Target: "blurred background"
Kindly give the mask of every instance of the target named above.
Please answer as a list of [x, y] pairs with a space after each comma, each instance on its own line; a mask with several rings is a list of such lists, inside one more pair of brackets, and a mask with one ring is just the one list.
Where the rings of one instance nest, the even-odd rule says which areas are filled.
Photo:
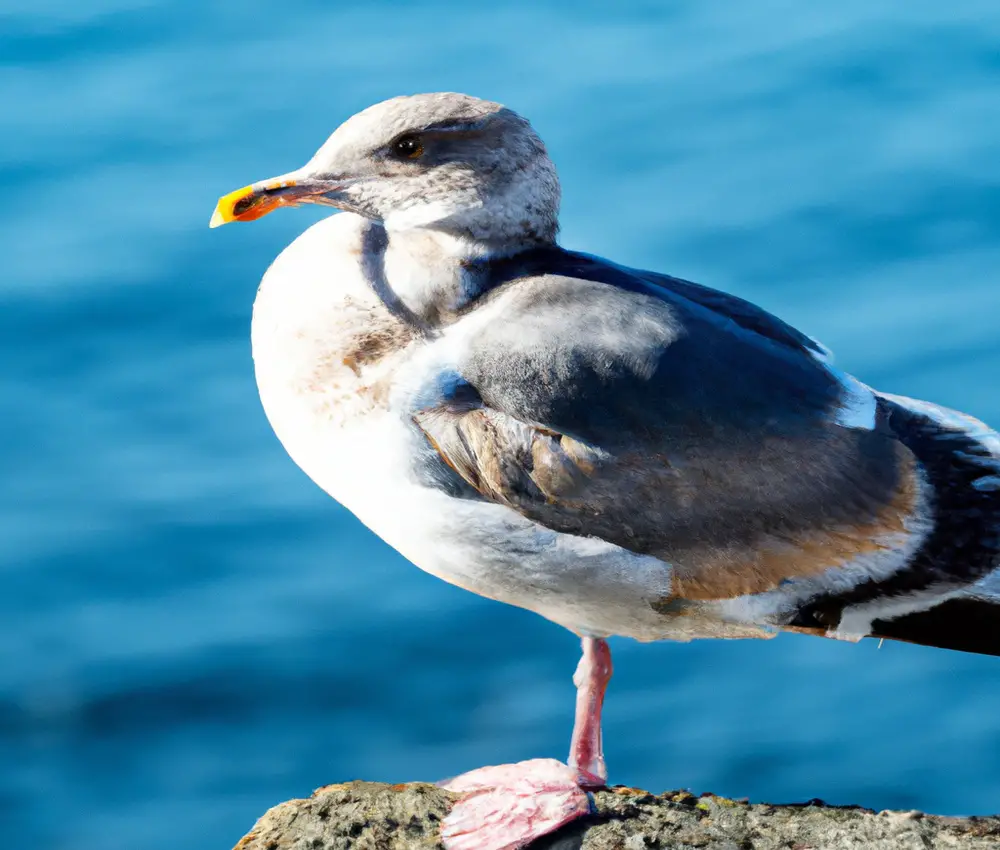
[[[266, 424], [254, 385], [247, 333], [256, 283], [277, 252], [323, 213], [308, 208], [213, 232], [206, 225], [219, 194], [299, 166], [348, 115], [389, 95], [454, 89], [501, 101], [530, 117], [548, 144], [564, 181], [563, 244], [699, 281], [756, 301], [834, 348], [840, 365], [877, 387], [958, 407], [1000, 426], [1000, 6], [993, 0], [658, 2], [387, 3], [5, 0], [0, 10], [0, 206], [3, 504], [0, 514], [0, 821], [9, 840], [34, 850], [228, 849], [269, 805], [342, 779], [435, 780], [484, 764], [565, 754], [572, 721], [576, 639], [534, 615], [486, 601], [420, 573], [316, 488], [289, 460]], [[1000, 660], [872, 641], [856, 645], [785, 635], [773, 641], [643, 645], [618, 640], [604, 735], [613, 781], [660, 790], [682, 787], [775, 802], [821, 797], [832, 802], [960, 814], [1000, 812]]]

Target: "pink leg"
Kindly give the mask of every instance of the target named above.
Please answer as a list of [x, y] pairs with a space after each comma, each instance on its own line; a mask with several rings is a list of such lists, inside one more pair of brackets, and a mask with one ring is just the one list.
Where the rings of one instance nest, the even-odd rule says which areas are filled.
[[601, 724], [601, 716], [606, 689], [612, 674], [612, 665], [610, 649], [606, 641], [601, 639], [584, 638], [582, 642], [582, 656], [574, 677], [574, 683], [577, 688], [576, 711], [569, 760], [569, 765], [577, 771], [580, 783], [584, 787], [599, 788], [605, 786], [607, 779], [607, 770], [603, 754]]
[[442, 825], [442, 839], [447, 850], [515, 850], [591, 811], [591, 799], [585, 789], [603, 787], [607, 777], [601, 742], [601, 713], [605, 691], [612, 672], [609, 646], [603, 639], [583, 638], [583, 657], [573, 678], [577, 688], [576, 714], [568, 766], [553, 759], [535, 759], [514, 764], [483, 768], [462, 775], [444, 784], [446, 789], [467, 795], [454, 805]]

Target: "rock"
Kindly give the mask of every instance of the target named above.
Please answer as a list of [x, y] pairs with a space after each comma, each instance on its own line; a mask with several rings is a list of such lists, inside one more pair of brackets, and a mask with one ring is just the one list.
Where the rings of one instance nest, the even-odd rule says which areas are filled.
[[[792, 805], [751, 804], [705, 794], [698, 797], [684, 791], [656, 795], [628, 787], [617, 787], [594, 794], [598, 813], [534, 843], [531, 850], [766, 850], [925, 850], [929, 848], [1000, 848], [1000, 817], [955, 818], [924, 815], [919, 812], [876, 812], [858, 807], [831, 807], [817, 801]], [[285, 802], [268, 811], [234, 850], [429, 850], [440, 847], [438, 829], [456, 795], [427, 784], [391, 785], [358, 781], [321, 788], [309, 798]]]

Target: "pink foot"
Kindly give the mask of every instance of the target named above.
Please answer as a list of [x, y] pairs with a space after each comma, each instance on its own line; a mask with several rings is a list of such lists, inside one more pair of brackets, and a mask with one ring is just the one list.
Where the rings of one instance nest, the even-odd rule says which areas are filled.
[[455, 804], [442, 825], [442, 839], [447, 850], [518, 850], [537, 838], [591, 812], [591, 799], [579, 783], [577, 771], [553, 759], [535, 759], [514, 764], [482, 768], [462, 775], [443, 784], [447, 790], [466, 794], [464, 798]]

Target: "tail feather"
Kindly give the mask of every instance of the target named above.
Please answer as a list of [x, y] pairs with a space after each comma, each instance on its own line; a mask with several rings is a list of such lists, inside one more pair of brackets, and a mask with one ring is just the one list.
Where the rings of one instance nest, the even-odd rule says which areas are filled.
[[872, 625], [872, 636], [908, 642], [921, 645], [981, 654], [1000, 656], [1000, 599], [993, 600], [972, 596], [958, 596], [947, 600], [926, 611], [913, 613], [888, 621], [876, 620]]
[[[884, 398], [900, 408], [923, 417], [940, 428], [938, 439], [942, 445], [951, 447], [952, 458], [948, 477], [937, 482], [940, 513], [938, 520], [939, 527], [948, 529], [951, 540], [946, 550], [953, 560], [947, 565], [952, 576], [969, 575], [979, 580], [957, 595], [948, 594], [932, 607], [887, 620], [874, 619], [871, 628], [872, 636], [967, 652], [1000, 656], [1000, 491], [1000, 435], [980, 421], [966, 414], [936, 405], [904, 397], [882, 394]], [[969, 570], [974, 561], [991, 568], [984, 574]], [[959, 498], [962, 492], [948, 493], [949, 484], [959, 491], [964, 490], [973, 499]], [[965, 520], [957, 520], [956, 513], [961, 513], [968, 510]], [[971, 538], [962, 546], [961, 537], [966, 534]]]
[[915, 454], [932, 489], [932, 530], [909, 561], [888, 578], [869, 581], [810, 600], [786, 627], [828, 636], [870, 636], [983, 654], [1000, 655], [1000, 434], [968, 415], [922, 401], [879, 393], [880, 404], [897, 439]]
[[[910, 613], [891, 620], [875, 620], [872, 624], [872, 636], [946, 649], [1000, 656], [1000, 595], [993, 592], [1000, 581], [1000, 570], [995, 569], [983, 579], [958, 595], [949, 597], [926, 610]], [[988, 504], [998, 501], [991, 495], [1000, 488], [1000, 435], [974, 417], [936, 405], [904, 397], [882, 394], [884, 398], [909, 411], [926, 417], [940, 427], [942, 442], [958, 439], [971, 440], [973, 448], [955, 448], [955, 469], [962, 466], [979, 471], [965, 476], [964, 485], [980, 494], [983, 515], [991, 513]], [[980, 528], [982, 550], [996, 553], [1000, 527], [993, 523], [991, 528]], [[992, 557], [994, 568], [999, 565], [995, 553]], [[958, 573], [962, 566], [954, 563], [953, 568]]]

